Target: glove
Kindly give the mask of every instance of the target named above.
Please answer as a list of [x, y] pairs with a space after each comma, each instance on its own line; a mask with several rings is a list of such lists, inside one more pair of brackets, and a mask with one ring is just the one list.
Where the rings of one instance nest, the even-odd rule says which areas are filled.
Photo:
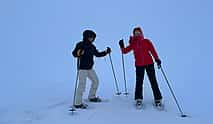
[[162, 60], [158, 59], [156, 61], [158, 68], [161, 68], [161, 61]]
[[111, 53], [111, 48], [109, 47], [107, 47], [106, 52], [107, 54]]
[[84, 50], [80, 49], [78, 50], [77, 51], [77, 56], [79, 57], [84, 54]]
[[124, 48], [124, 42], [122, 38], [119, 42], [120, 48]]

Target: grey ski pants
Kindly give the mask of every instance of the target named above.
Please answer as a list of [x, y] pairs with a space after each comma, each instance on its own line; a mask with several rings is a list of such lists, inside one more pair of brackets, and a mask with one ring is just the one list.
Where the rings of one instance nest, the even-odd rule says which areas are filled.
[[75, 101], [75, 105], [79, 105], [82, 104], [83, 93], [85, 92], [86, 86], [86, 80], [88, 77], [91, 81], [92, 82], [91, 85], [89, 93], [88, 98], [92, 98], [96, 97], [96, 92], [98, 88], [99, 82], [97, 75], [95, 71], [96, 70], [90, 69], [92, 70], [81, 70], [80, 68], [79, 73], [79, 83], [77, 88]]

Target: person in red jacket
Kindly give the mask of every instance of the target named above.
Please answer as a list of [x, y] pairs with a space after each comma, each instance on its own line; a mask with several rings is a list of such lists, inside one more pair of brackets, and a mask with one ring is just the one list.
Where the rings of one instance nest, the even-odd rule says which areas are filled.
[[124, 45], [124, 41], [122, 40], [119, 41], [119, 43], [121, 50], [123, 54], [127, 54], [128, 52], [133, 51], [134, 53], [135, 62], [136, 72], [136, 78], [135, 95], [136, 105], [140, 105], [142, 104], [143, 96], [143, 84], [145, 69], [148, 76], [150, 82], [154, 97], [156, 107], [161, 105], [162, 97], [156, 78], [153, 59], [154, 58], [156, 63], [157, 63], [159, 69], [161, 66], [161, 60], [160, 60], [156, 51], [152, 43], [149, 39], [145, 39], [143, 35], [143, 33], [140, 27], [136, 27], [133, 31], [133, 36], [130, 36], [129, 44], [126, 48]]

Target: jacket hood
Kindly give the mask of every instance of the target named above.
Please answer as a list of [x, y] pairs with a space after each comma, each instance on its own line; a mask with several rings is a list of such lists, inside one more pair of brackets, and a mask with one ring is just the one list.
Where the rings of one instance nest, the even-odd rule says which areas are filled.
[[[144, 37], [142, 29], [139, 27], [137, 27], [133, 29], [133, 37], [137, 39], [137, 38], [141, 38], [144, 39]], [[139, 36], [134, 36], [134, 35], [136, 31], [142, 32], [141, 33], [141, 35]]]
[[86, 41], [89, 39], [87, 38], [93, 37], [95, 40], [96, 36], [96, 33], [94, 31], [90, 30], [85, 30], [83, 33], [83, 40]]

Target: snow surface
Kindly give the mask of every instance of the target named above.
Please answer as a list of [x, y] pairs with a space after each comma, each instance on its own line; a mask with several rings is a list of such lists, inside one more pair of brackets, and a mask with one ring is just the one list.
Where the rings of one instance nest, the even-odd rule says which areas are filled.
[[[119, 0], [115, 1], [111, 0], [104, 1], [96, 0], [85, 1], [63, 0], [58, 1], [54, 0], [9, 0], [5, 1], [0, 1], [0, 87], [0, 124], [80, 124], [120, 123], [124, 124], [137, 123], [146, 123], [201, 124], [210, 124], [212, 120], [213, 110], [212, 90], [213, 84], [212, 72], [213, 68], [212, 48], [213, 42], [212, 31], [213, 27], [212, 4], [212, 0], [138, 0], [124, 1]], [[191, 117], [185, 118], [181, 118], [170, 92], [160, 71], [156, 68], [157, 79], [164, 98], [166, 111], [156, 111], [152, 105], [153, 99], [147, 75], [144, 82], [144, 97], [145, 110], [136, 110], [134, 107], [134, 102], [133, 98], [134, 94], [135, 76], [134, 59], [132, 53], [125, 55], [125, 59], [127, 82], [127, 87], [129, 92], [129, 96], [116, 96], [114, 81], [108, 56], [101, 58], [95, 58], [95, 64], [94, 68], [98, 75], [100, 82], [100, 86], [97, 95], [104, 99], [105, 102], [97, 104], [88, 103], [90, 109], [76, 111], [73, 115], [67, 111], [72, 104], [76, 71], [76, 60], [70, 55], [76, 43], [82, 39], [82, 31], [85, 29], [94, 29], [97, 33], [95, 44], [99, 50], [103, 50], [109, 45], [112, 49], [112, 58], [118, 80], [120, 90], [124, 92], [124, 85], [121, 61], [121, 56], [118, 44], [119, 39], [124, 38], [126, 44], [134, 26], [141, 26], [144, 31], [144, 35], [152, 40], [162, 61], [163, 66], [180, 104], [184, 112]], [[87, 89], [84, 98], [87, 98], [90, 83], [88, 80]]]

